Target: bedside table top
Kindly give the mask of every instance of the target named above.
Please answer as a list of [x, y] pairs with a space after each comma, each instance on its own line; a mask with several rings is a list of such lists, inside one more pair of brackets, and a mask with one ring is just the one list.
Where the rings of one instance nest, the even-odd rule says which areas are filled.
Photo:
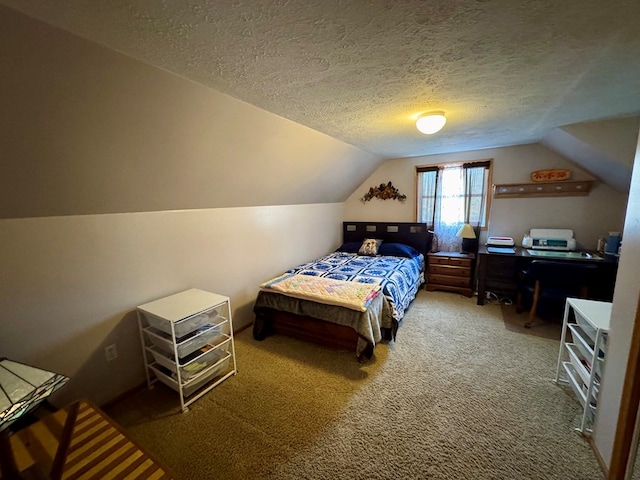
[[475, 257], [475, 253], [450, 252], [430, 252], [429, 251], [428, 256], [443, 257], [453, 258], [457, 258], [474, 259]]

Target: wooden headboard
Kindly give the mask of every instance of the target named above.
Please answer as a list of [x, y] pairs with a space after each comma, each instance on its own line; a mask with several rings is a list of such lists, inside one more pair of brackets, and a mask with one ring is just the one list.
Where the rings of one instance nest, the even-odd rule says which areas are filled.
[[343, 242], [361, 242], [366, 238], [372, 238], [381, 239], [387, 243], [401, 243], [412, 246], [425, 255], [430, 250], [432, 235], [428, 232], [426, 223], [420, 223], [398, 222], [394, 223], [382, 222], [343, 222]]

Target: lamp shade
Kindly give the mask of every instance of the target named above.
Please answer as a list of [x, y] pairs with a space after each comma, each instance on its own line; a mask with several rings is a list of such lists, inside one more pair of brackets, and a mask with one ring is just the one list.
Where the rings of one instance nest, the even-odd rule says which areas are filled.
[[428, 134], [432, 134], [436, 133], [441, 130], [444, 126], [446, 122], [446, 118], [443, 112], [429, 112], [431, 113], [424, 114], [419, 117], [416, 122], [416, 127], [421, 133]]
[[40, 369], [4, 358], [0, 358], [0, 431], [4, 430], [9, 425], [36, 406], [69, 380], [66, 376]]
[[461, 227], [457, 233], [456, 236], [463, 238], [471, 239], [475, 239], [476, 237], [475, 231], [471, 225], [467, 223], [466, 223], [461, 226]]

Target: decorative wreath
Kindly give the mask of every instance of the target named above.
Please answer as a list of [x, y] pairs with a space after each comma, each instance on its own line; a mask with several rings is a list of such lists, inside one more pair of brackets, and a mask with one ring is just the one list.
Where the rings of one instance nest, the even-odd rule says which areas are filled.
[[391, 180], [386, 184], [382, 183], [376, 187], [371, 187], [367, 193], [360, 199], [363, 203], [369, 201], [373, 198], [378, 198], [383, 200], [392, 199], [398, 200], [402, 202], [406, 201], [406, 195], [400, 194], [397, 188], [393, 186]]

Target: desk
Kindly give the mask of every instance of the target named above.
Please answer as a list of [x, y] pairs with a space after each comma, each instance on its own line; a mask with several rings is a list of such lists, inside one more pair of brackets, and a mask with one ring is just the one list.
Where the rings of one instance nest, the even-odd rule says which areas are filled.
[[[175, 477], [123, 433], [110, 418], [87, 401], [80, 401], [78, 407], [65, 460], [62, 469], [62, 479], [106, 480], [141, 479], [170, 480]], [[36, 465], [45, 471], [51, 469], [66, 422], [68, 409], [62, 409], [13, 434], [10, 439], [18, 470], [22, 472]]]
[[[516, 296], [518, 284], [518, 272], [526, 267], [532, 261], [538, 259], [545, 259], [545, 257], [536, 257], [529, 255], [525, 248], [515, 247], [515, 254], [492, 253], [488, 252], [486, 246], [479, 246], [477, 272], [478, 272], [477, 305], [484, 305], [487, 290], [503, 296]], [[597, 282], [590, 290], [589, 296], [594, 300], [612, 301], [617, 269], [617, 257], [602, 260], [596, 260], [587, 258], [573, 259], [561, 259], [553, 258], [554, 261], [591, 263], [598, 266]]]

